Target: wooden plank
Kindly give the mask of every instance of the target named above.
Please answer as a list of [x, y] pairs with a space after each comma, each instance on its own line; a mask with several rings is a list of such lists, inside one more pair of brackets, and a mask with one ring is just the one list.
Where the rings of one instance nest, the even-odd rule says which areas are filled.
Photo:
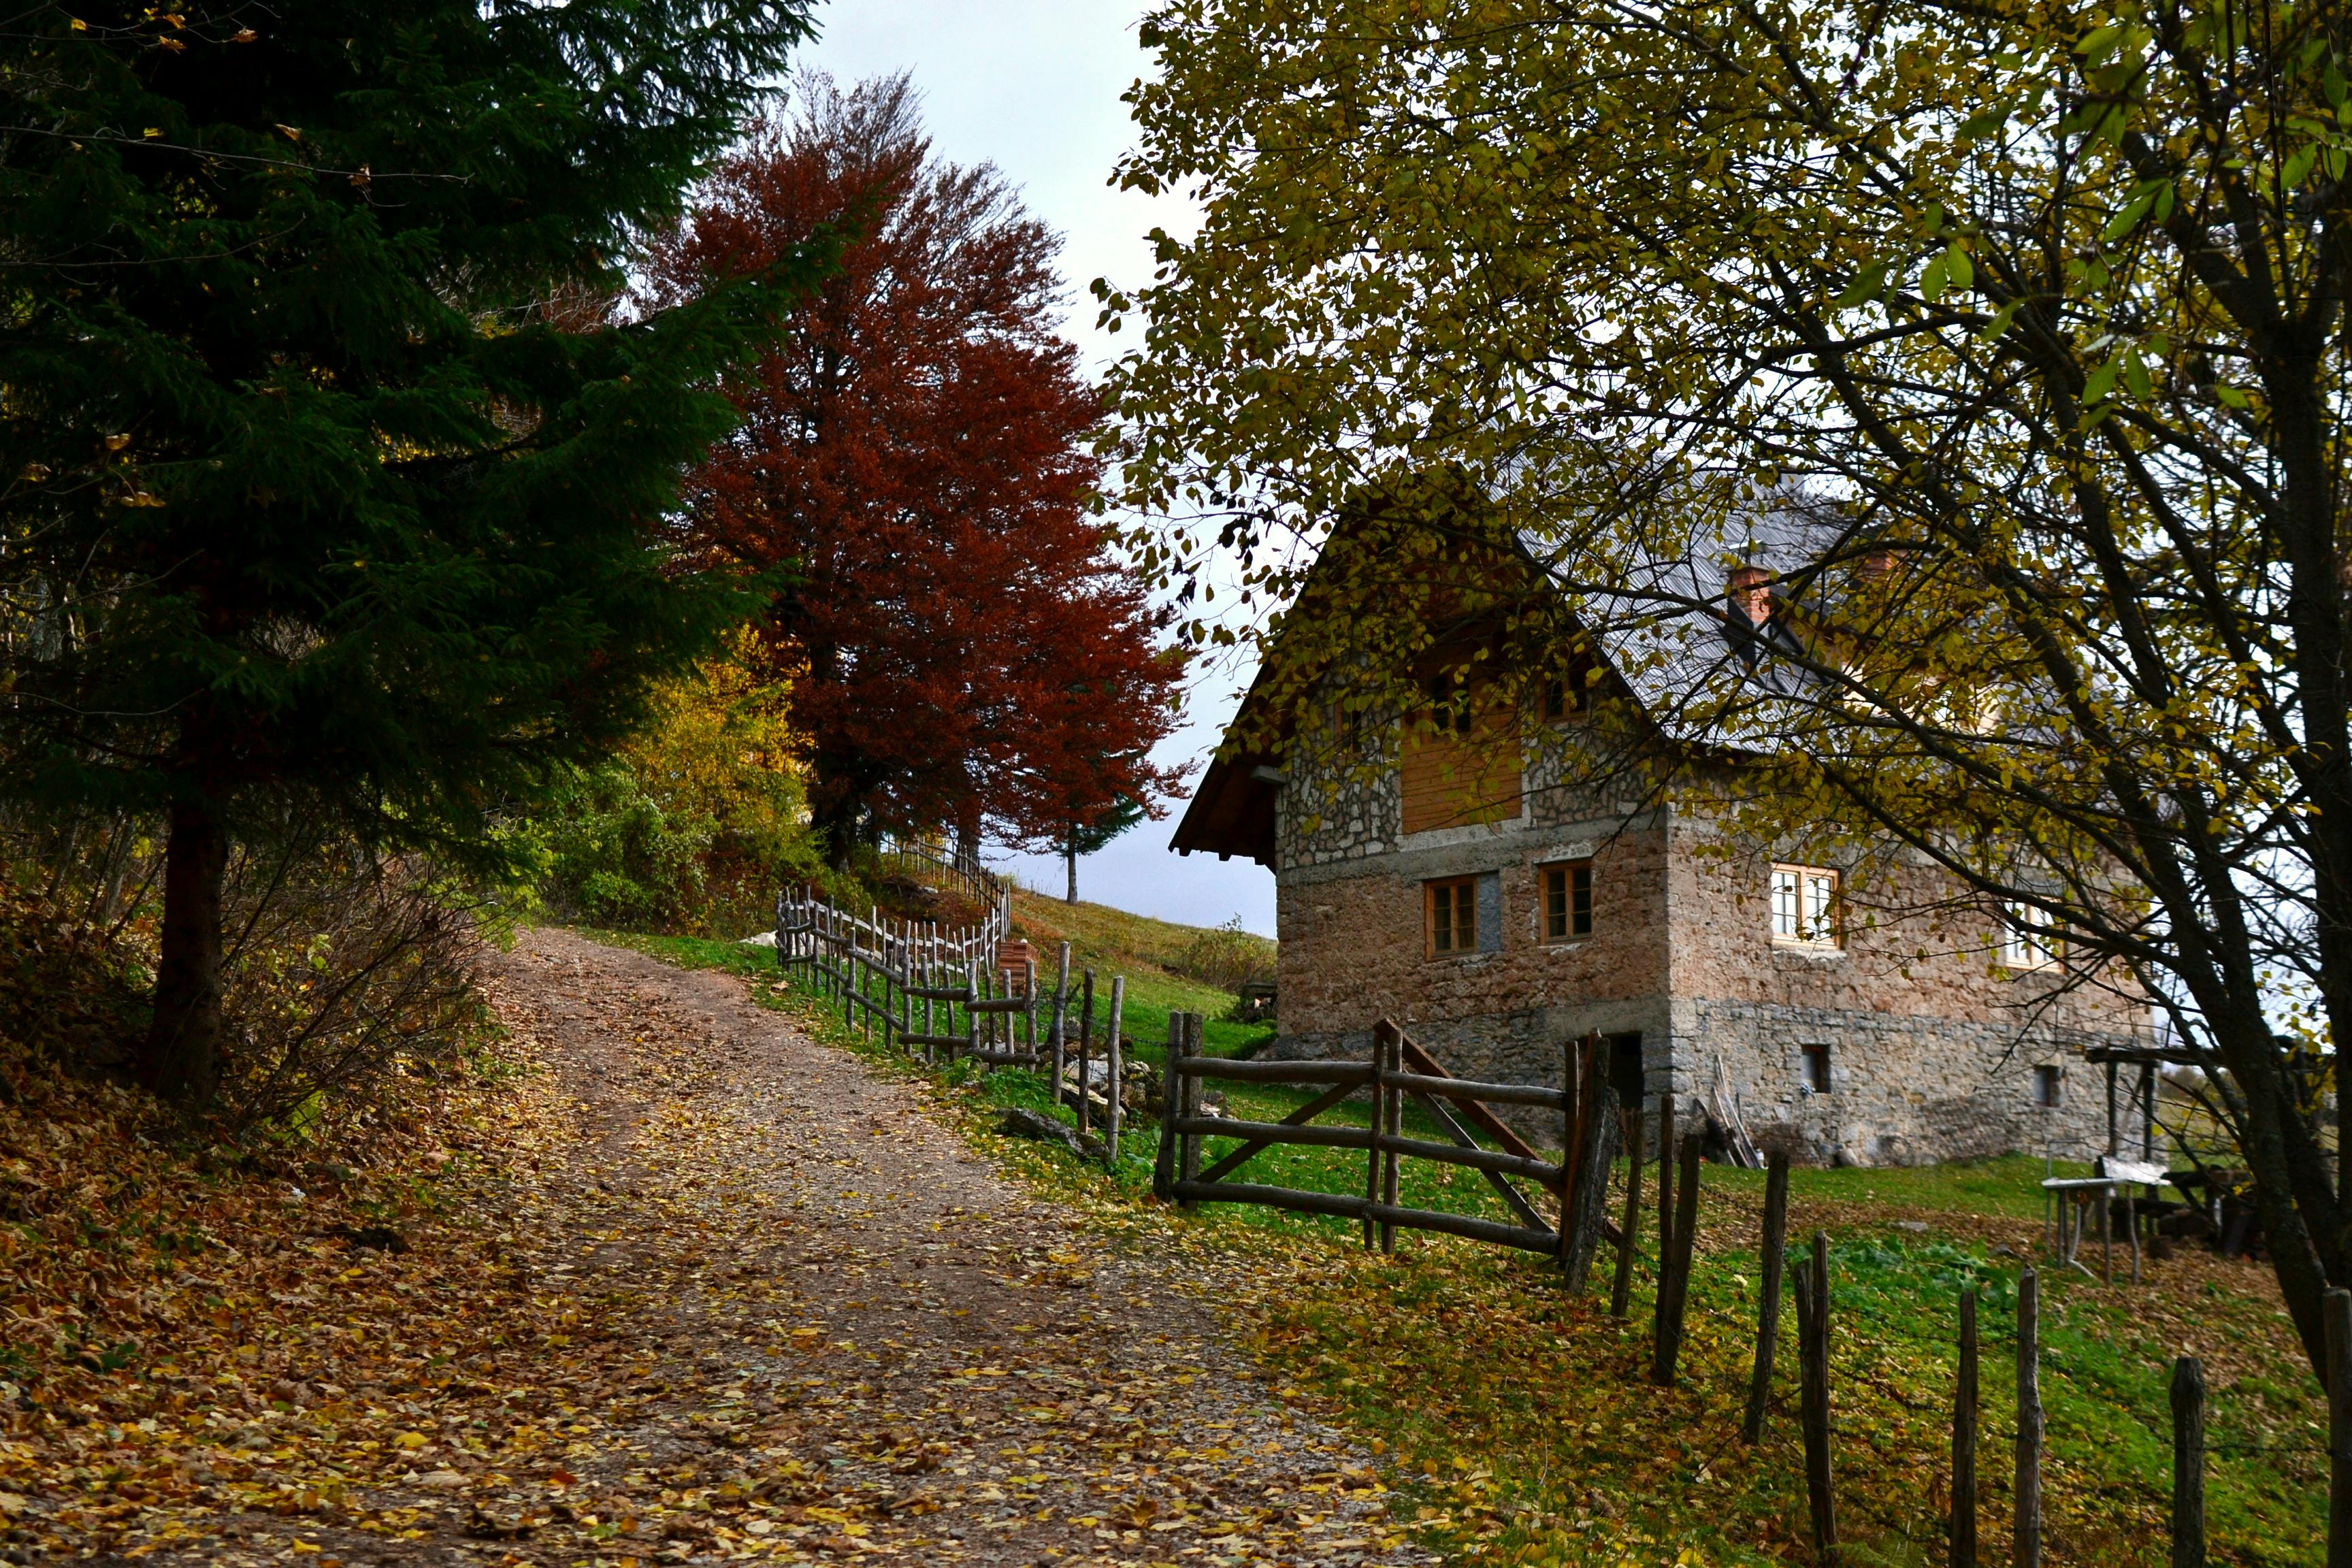
[[[1346, 1099], [1353, 1090], [1353, 1086], [1343, 1084], [1333, 1088], [1284, 1117], [1280, 1125], [1295, 1127], [1302, 1125]], [[1205, 1170], [1199, 1179], [1204, 1182], [1215, 1181], [1228, 1174], [1269, 1144], [1264, 1141], [1249, 1142], [1223, 1156]], [[1121, 982], [1114, 980], [1114, 1017]]]
[[1243, 1121], [1217, 1117], [1181, 1115], [1175, 1124], [1177, 1132], [1183, 1135], [1232, 1137], [1248, 1140], [1259, 1145], [1276, 1144], [1357, 1149], [1368, 1147], [1373, 1135], [1370, 1129], [1340, 1126], [1310, 1126], [1282, 1122]]
[[[1559, 1167], [1555, 1163], [1481, 1148], [1399, 1136], [1387, 1139], [1384, 1144], [1402, 1155], [1471, 1168], [1494, 1175], [1519, 1175], [1556, 1192], [1559, 1180]], [[1529, 1225], [1544, 1226], [1544, 1218], [1519, 1198], [1523, 1220]]]
[[[1442, 1103], [1424, 1096], [1415, 1096], [1416, 1102], [1444, 1130], [1459, 1148], [1476, 1149], [1476, 1142]], [[1537, 1226], [1545, 1223], [1530, 1203], [1497, 1172], [1487, 1171], [1486, 1179], [1526, 1224]], [[1558, 1168], [1538, 1159], [1529, 1159], [1528, 1163], [1548, 1173], [1538, 1178], [1548, 1189], [1558, 1191]], [[1517, 1160], [1528, 1158], [1507, 1152], [1506, 1157]]]
[[1561, 1258], [1565, 1289], [1573, 1296], [1584, 1292], [1604, 1228], [1610, 1170], [1617, 1151], [1617, 1101], [1613, 1090], [1603, 1079], [1587, 1080], [1593, 1092], [1584, 1102], [1586, 1126], [1578, 1166], [1574, 1169], [1563, 1204]]
[[1423, 1093], [1457, 1100], [1525, 1104], [1554, 1110], [1564, 1110], [1567, 1096], [1563, 1090], [1536, 1086], [1498, 1083], [1444, 1078], [1399, 1071], [1381, 1075], [1383, 1086], [1411, 1093]]
[[1828, 1353], [1829, 1300], [1826, 1235], [1815, 1232], [1809, 1268], [1801, 1274], [1800, 1307], [1802, 1379], [1801, 1419], [1808, 1497], [1816, 1563], [1835, 1564], [1838, 1542], [1834, 1501]]
[[[1540, 1158], [1539, 1153], [1507, 1124], [1475, 1100], [1462, 1104], [1462, 1112], [1466, 1119], [1507, 1152], [1529, 1159]], [[1404, 1064], [1409, 1070], [1429, 1077], [1448, 1078], [1454, 1076], [1410, 1037], [1402, 1037]]]
[[1369, 1063], [1328, 1061], [1247, 1061], [1194, 1057], [1171, 1058], [1171, 1065], [1189, 1076], [1224, 1080], [1286, 1084], [1344, 1083], [1357, 1087], [1374, 1083], [1375, 1068]]
[[1442, 1212], [1377, 1204], [1370, 1206], [1368, 1217], [1385, 1226], [1423, 1230], [1535, 1252], [1549, 1257], [1557, 1253], [1557, 1235], [1549, 1226], [1528, 1227]]
[[1305, 1213], [1357, 1218], [1367, 1207], [1364, 1198], [1268, 1185], [1265, 1184], [1197, 1181], [1171, 1183], [1170, 1198], [1194, 1202], [1246, 1203]]

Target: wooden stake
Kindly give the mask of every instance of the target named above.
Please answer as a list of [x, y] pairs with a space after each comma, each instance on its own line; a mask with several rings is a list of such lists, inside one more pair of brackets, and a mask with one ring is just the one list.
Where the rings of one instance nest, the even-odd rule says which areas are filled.
[[1637, 1245], [1645, 1155], [1646, 1118], [1639, 1096], [1628, 1111], [1628, 1182], [1610, 1308], [1612, 1317], [1621, 1321], [1629, 1317], [1632, 1277]]
[[1083, 1133], [1089, 1129], [1089, 1111], [1087, 1096], [1087, 1088], [1090, 1071], [1093, 1019], [1094, 975], [1090, 968], [1083, 973], [1080, 1031], [1078, 1055], [1079, 1080], [1078, 1128]]
[[[1066, 1064], [1066, 1028], [1070, 972], [1071, 944], [1065, 940], [1058, 946], [1057, 977], [1050, 1025], [1051, 1080], [1055, 1097], [1060, 1096]], [[1082, 1097], [1080, 1110], [1080, 1131], [1085, 1131], [1085, 1110]]]
[[[1122, 1118], [1121, 1101], [1123, 1053], [1120, 1035], [1124, 992], [1124, 976], [1113, 976], [1106, 1041], [1108, 1119], [1106, 1157], [1107, 1164], [1116, 1167]], [[1089, 1009], [1092, 990], [1089, 984]]]
[[1751, 1445], [1760, 1440], [1768, 1407], [1780, 1311], [1780, 1299], [1785, 1261], [1787, 1206], [1790, 1163], [1786, 1151], [1775, 1150], [1768, 1155], [1768, 1180], [1762, 1224], [1758, 1334], [1748, 1404], [1743, 1423], [1743, 1437]]
[[1183, 1035], [1181, 1013], [1170, 1013], [1167, 1054], [1162, 1087], [1162, 1118], [1160, 1139], [1154, 1169], [1154, 1194], [1164, 1201], [1171, 1198], [1176, 1166], [1174, 1123], [1181, 1113], [1180, 1074], [1179, 1068]]
[[[1185, 1136], [1180, 1145], [1181, 1179], [1190, 1183], [1199, 1176], [1202, 1139], [1198, 1133]], [[1204, 1054], [1203, 1033], [1205, 1016], [1197, 1013], [1184, 1014], [1186, 1055], [1197, 1058]], [[1186, 1079], [1187, 1090], [1184, 1100], [1184, 1113], [1189, 1119], [1200, 1116], [1203, 1080], [1196, 1077]]]
[[1695, 1132], [1682, 1137], [1677, 1180], [1679, 1184], [1670, 1258], [1663, 1268], [1656, 1342], [1651, 1380], [1662, 1386], [1672, 1386], [1676, 1381], [1694, 1248], [1702, 1139]]
[[1953, 1417], [1951, 1509], [1949, 1568], [1978, 1568], [1978, 1504], [1977, 1445], [1979, 1413], [1979, 1339], [1976, 1289], [1972, 1286], [1964, 1289], [1959, 1299], [1959, 1363]]
[[1800, 1271], [1798, 1294], [1801, 1383], [1801, 1413], [1810, 1515], [1817, 1562], [1827, 1566], [1837, 1563], [1837, 1534], [1834, 1504], [1828, 1357], [1829, 1301], [1826, 1237], [1816, 1231], [1809, 1268]]
[[2038, 1277], [2030, 1267], [2020, 1277], [2017, 1314], [2017, 1433], [2015, 1445], [2014, 1519], [2011, 1568], [2041, 1568], [2041, 1464], [2043, 1433], [2043, 1419], [2038, 1386]]
[[2173, 1421], [2173, 1479], [2171, 1568], [2206, 1568], [2204, 1474], [2205, 1417], [2206, 1393], [2200, 1361], [2191, 1356], [2181, 1356], [2175, 1362], [2170, 1389]]
[[1375, 1026], [1372, 1041], [1372, 1064], [1374, 1068], [1370, 1126], [1372, 1135], [1367, 1151], [1366, 1212], [1362, 1224], [1363, 1243], [1368, 1250], [1378, 1246], [1379, 1227], [1368, 1210], [1379, 1202], [1381, 1164], [1381, 1132], [1386, 1121], [1387, 1074], [1390, 1027], [1385, 1021]]
[[1657, 1285], [1654, 1311], [1654, 1372], [1663, 1356], [1670, 1280], [1672, 1273], [1675, 1158], [1674, 1099], [1671, 1093], [1661, 1095], [1658, 1116], [1660, 1130], [1659, 1161]]

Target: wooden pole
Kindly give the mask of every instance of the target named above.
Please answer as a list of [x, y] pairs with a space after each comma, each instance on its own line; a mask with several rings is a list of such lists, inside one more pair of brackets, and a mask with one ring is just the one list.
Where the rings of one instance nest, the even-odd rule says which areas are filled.
[[[1113, 976], [1106, 1042], [1107, 1062], [1107, 1127], [1106, 1164], [1116, 1167], [1122, 1121], [1121, 1097], [1123, 1056], [1120, 1035], [1124, 992], [1124, 975]], [[1091, 986], [1089, 974], [1088, 996], [1090, 1012]]]
[[1614, 1092], [1605, 1079], [1596, 1079], [1587, 1084], [1583, 1141], [1574, 1182], [1563, 1185], [1576, 1194], [1572, 1212], [1564, 1209], [1564, 1283], [1570, 1294], [1581, 1294], [1586, 1287], [1605, 1220], [1611, 1167], [1616, 1154], [1619, 1117]]
[[1559, 1178], [1559, 1257], [1565, 1271], [1570, 1267], [1574, 1215], [1577, 1209], [1576, 1188], [1580, 1161], [1577, 1085], [1579, 1075], [1578, 1041], [1567, 1040], [1562, 1042], [1563, 1071], [1562, 1142]]
[[[1070, 972], [1071, 944], [1065, 940], [1058, 946], [1057, 974], [1050, 1026], [1050, 1079], [1056, 1100], [1061, 1094], [1066, 1065], [1066, 1025]], [[1079, 1125], [1082, 1132], [1086, 1128], [1084, 1093], [1085, 1086], [1082, 1079]]]
[[2352, 1563], [2352, 1291], [2331, 1288], [2323, 1296], [2325, 1338], [2328, 1365], [2329, 1451], [2330, 1457], [2328, 1568], [2344, 1568]]
[[1082, 1134], [1089, 1129], [1089, 1110], [1087, 1088], [1090, 1077], [1094, 994], [1094, 973], [1090, 968], [1083, 972], [1081, 985], [1082, 1001], [1078, 1048], [1078, 1090], [1077, 1124]]
[[1375, 1073], [1370, 1088], [1372, 1097], [1370, 1124], [1371, 1136], [1367, 1152], [1366, 1201], [1367, 1210], [1362, 1222], [1363, 1244], [1368, 1250], [1378, 1246], [1378, 1226], [1368, 1209], [1379, 1201], [1381, 1165], [1381, 1135], [1385, 1123], [1386, 1068], [1390, 1026], [1385, 1021], [1374, 1026], [1371, 1057]]
[[1785, 1150], [1774, 1150], [1768, 1155], [1768, 1176], [1759, 1257], [1760, 1282], [1757, 1342], [1753, 1360], [1750, 1388], [1743, 1425], [1743, 1436], [1751, 1445], [1760, 1440], [1767, 1413], [1779, 1329], [1785, 1257], [1790, 1160]]
[[2175, 1362], [2170, 1388], [2173, 1420], [2173, 1473], [2171, 1568], [2206, 1568], [2204, 1476], [2205, 1406], [2206, 1392], [2200, 1362], [2194, 1356], [2181, 1356]]
[[1646, 1127], [1644, 1110], [1638, 1096], [1628, 1111], [1628, 1181], [1611, 1300], [1611, 1316], [1622, 1321], [1629, 1316], [1631, 1283], [1641, 1217]]
[[[1196, 1133], [1182, 1136], [1180, 1140], [1181, 1177], [1187, 1182], [1198, 1179], [1202, 1137]], [[1196, 1058], [1203, 1054], [1203, 1016], [1196, 1013], [1182, 1014], [1184, 1024], [1183, 1035], [1186, 1055]], [[1202, 1079], [1197, 1077], [1187, 1077], [1182, 1113], [1189, 1118], [1198, 1118], [1202, 1096]], [[1186, 1207], [1193, 1206], [1188, 1200]]]
[[1657, 1286], [1654, 1310], [1654, 1370], [1663, 1356], [1673, 1255], [1675, 1149], [1674, 1100], [1671, 1092], [1661, 1096], [1658, 1115], [1660, 1130], [1659, 1162]]
[[2038, 1384], [2038, 1277], [2030, 1267], [2020, 1277], [2017, 1312], [2017, 1433], [2015, 1444], [2014, 1518], [2011, 1568], [2041, 1568], [2041, 1468], [2043, 1426]]
[[1837, 1563], [1837, 1533], [1834, 1504], [1828, 1357], [1829, 1298], [1826, 1237], [1815, 1232], [1809, 1268], [1801, 1272], [1800, 1319], [1802, 1394], [1801, 1406], [1810, 1513], [1817, 1561], [1824, 1565]]
[[1171, 1199], [1176, 1167], [1174, 1122], [1181, 1113], [1180, 1070], [1183, 1035], [1181, 1013], [1169, 1014], [1166, 1067], [1162, 1076], [1162, 1119], [1160, 1143], [1154, 1165], [1154, 1194], [1164, 1201]]
[[1677, 1180], [1679, 1184], [1670, 1260], [1662, 1271], [1661, 1297], [1658, 1310], [1658, 1331], [1652, 1373], [1652, 1382], [1669, 1387], [1676, 1382], [1695, 1237], [1701, 1148], [1701, 1136], [1694, 1132], [1682, 1137]]
[[1978, 1568], [1978, 1500], [1977, 1445], [1979, 1409], [1979, 1337], [1976, 1289], [1971, 1285], [1962, 1290], [1959, 1300], [1959, 1364], [1953, 1415], [1951, 1508], [1949, 1568]]
[[[1397, 1206], [1401, 1158], [1390, 1141], [1400, 1137], [1403, 1094], [1392, 1088], [1384, 1095], [1384, 1118], [1381, 1125], [1382, 1160], [1381, 1202], [1389, 1207]], [[1391, 1035], [1383, 1071], [1391, 1074], [1402, 1072], [1401, 1035]], [[1383, 1255], [1394, 1255], [1397, 1227], [1391, 1222], [1383, 1222], [1381, 1227], [1381, 1246]]]

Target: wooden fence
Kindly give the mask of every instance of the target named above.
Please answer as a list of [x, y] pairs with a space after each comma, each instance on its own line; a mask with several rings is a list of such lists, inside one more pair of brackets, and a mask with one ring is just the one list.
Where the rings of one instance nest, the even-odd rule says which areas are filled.
[[921, 1052], [928, 1062], [974, 1060], [987, 1067], [1016, 1066], [1047, 1070], [1056, 1099], [1076, 1109], [1082, 1138], [1099, 1119], [1108, 1158], [1116, 1161], [1122, 1120], [1120, 1103], [1126, 1065], [1120, 1031], [1126, 978], [1112, 977], [1105, 1030], [1097, 1047], [1095, 974], [1089, 970], [1072, 975], [1070, 944], [1062, 942], [1054, 990], [1048, 996], [1025, 946], [1009, 941], [1009, 892], [997, 883], [989, 916], [980, 925], [952, 929], [884, 916], [876, 909], [859, 917], [803, 890], [778, 895], [774, 943], [779, 964], [788, 977], [840, 1011], [844, 1024], [890, 1048]]
[[[1237, 1061], [1202, 1056], [1199, 1015], [1171, 1015], [1168, 1076], [1154, 1186], [1158, 1194], [1179, 1203], [1236, 1202], [1358, 1219], [1367, 1246], [1392, 1253], [1399, 1228], [1440, 1233], [1558, 1257], [1580, 1289], [1600, 1240], [1619, 1236], [1604, 1216], [1609, 1172], [1616, 1154], [1620, 1118], [1603, 1073], [1606, 1055], [1597, 1036], [1567, 1047], [1563, 1089], [1456, 1079], [1389, 1019], [1375, 1027], [1371, 1061]], [[1264, 1150], [1279, 1145], [1362, 1150], [1366, 1180], [1360, 1196], [1233, 1180], [1233, 1175]], [[1408, 1158], [1478, 1171], [1515, 1218], [1509, 1222], [1447, 1211], [1399, 1206], [1400, 1166]], [[1202, 1114], [1202, 1086], [1213, 1080], [1320, 1087], [1321, 1092], [1277, 1122], [1245, 1121]], [[1528, 1107], [1559, 1117], [1562, 1153], [1549, 1158], [1538, 1152], [1494, 1112], [1498, 1104]], [[1370, 1097], [1370, 1125], [1317, 1125], [1317, 1120], [1359, 1093]], [[1401, 1117], [1410, 1100], [1447, 1135], [1444, 1142], [1404, 1136]], [[1240, 1145], [1202, 1169], [1202, 1141], [1213, 1137], [1240, 1140]], [[1556, 1217], [1544, 1215], [1521, 1183], [1551, 1198]], [[1498, 1147], [1481, 1146], [1472, 1127]]]

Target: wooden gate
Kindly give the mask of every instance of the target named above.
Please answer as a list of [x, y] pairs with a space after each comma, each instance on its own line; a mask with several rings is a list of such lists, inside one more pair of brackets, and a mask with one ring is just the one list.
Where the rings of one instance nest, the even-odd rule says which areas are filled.
[[[1197, 1018], [1181, 1015], [1171, 1029], [1169, 1075], [1154, 1190], [1176, 1203], [1235, 1202], [1360, 1219], [1366, 1244], [1392, 1253], [1398, 1228], [1431, 1231], [1558, 1257], [1580, 1289], [1601, 1239], [1617, 1237], [1604, 1214], [1609, 1173], [1621, 1137], [1614, 1095], [1607, 1084], [1605, 1047], [1598, 1035], [1570, 1044], [1565, 1050], [1563, 1089], [1456, 1079], [1389, 1019], [1375, 1026], [1372, 1061], [1236, 1061], [1201, 1056]], [[1364, 1150], [1366, 1158], [1363, 1193], [1328, 1193], [1232, 1180], [1233, 1175], [1263, 1150], [1277, 1144]], [[1491, 1184], [1517, 1223], [1398, 1205], [1399, 1168], [1407, 1158], [1475, 1169]], [[1202, 1115], [1202, 1085], [1210, 1081], [1325, 1086], [1320, 1093], [1276, 1123]], [[1494, 1105], [1530, 1106], [1560, 1117], [1562, 1153], [1543, 1157], [1495, 1113]], [[1371, 1095], [1370, 1126], [1316, 1125], [1316, 1120], [1360, 1091]], [[1410, 1099], [1447, 1135], [1444, 1142], [1402, 1135], [1402, 1108]], [[1202, 1142], [1210, 1136], [1242, 1140], [1240, 1145], [1202, 1170]], [[1553, 1199], [1559, 1219], [1548, 1218], [1521, 1187], [1522, 1182]], [[1496, 1147], [1481, 1146], [1473, 1127]]]

